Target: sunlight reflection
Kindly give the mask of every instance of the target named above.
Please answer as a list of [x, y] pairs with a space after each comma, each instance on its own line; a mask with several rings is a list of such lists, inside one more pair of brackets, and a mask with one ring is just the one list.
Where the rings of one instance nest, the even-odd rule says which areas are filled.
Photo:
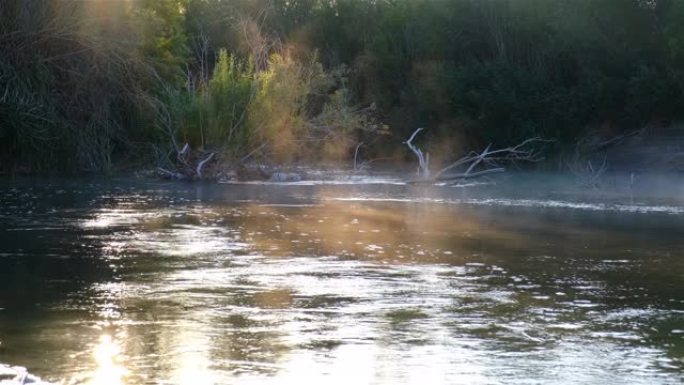
[[[328, 200], [324, 192], [318, 196], [326, 203], [317, 206], [293, 208], [287, 207], [269, 207], [268, 211], [255, 205], [249, 208], [243, 220], [244, 239], [268, 256], [309, 255], [334, 255], [371, 260], [391, 261], [395, 263], [452, 263], [472, 253], [472, 234], [492, 242], [511, 244], [524, 244], [527, 235], [512, 232], [504, 226], [497, 225], [487, 218], [460, 207], [422, 206], [408, 205], [402, 210], [397, 210], [395, 205], [383, 203], [375, 204], [352, 204], [345, 202]], [[297, 221], [288, 220], [292, 216], [297, 216]]]
[[334, 357], [327, 357], [313, 356], [307, 352], [293, 355], [287, 364], [286, 369], [275, 382], [285, 384], [317, 384], [324, 383], [328, 384], [371, 383], [377, 373], [375, 365], [380, 354], [376, 345], [346, 345], [339, 348]]
[[200, 325], [192, 325], [192, 327], [182, 328], [177, 332], [177, 345], [174, 357], [174, 369], [171, 374], [172, 383], [177, 384], [213, 384], [218, 383], [218, 379], [211, 367], [213, 362], [209, 350], [212, 345], [209, 333], [201, 328], [196, 327]]
[[[502, 369], [514, 378], [536, 369], [510, 369], [509, 357], [524, 357], [529, 368], [561, 353], [545, 353], [546, 343], [557, 333], [581, 335], [584, 323], [566, 319], [568, 312], [601, 306], [601, 300], [573, 296], [573, 292], [605, 293], [606, 287], [599, 277], [572, 276], [566, 283], [555, 276], [567, 266], [555, 256], [554, 242], [565, 245], [590, 244], [604, 264], [621, 266], [633, 260], [628, 255], [596, 252], [609, 240], [622, 246], [624, 234], [592, 229], [563, 211], [530, 216], [524, 210], [478, 209], [473, 205], [517, 206], [494, 200], [388, 199], [340, 198], [324, 189], [316, 193], [315, 204], [262, 204], [252, 200], [239, 203], [239, 208], [228, 205], [99, 210], [85, 226], [91, 235], [103, 234], [104, 255], [117, 280], [95, 284], [97, 318], [110, 327], [125, 328], [128, 335], [103, 335], [93, 353], [98, 370], [85, 372], [88, 379], [73, 384], [127, 385], [132, 384], [331, 384], [368, 383], [491, 384]], [[551, 270], [535, 279], [538, 263]], [[511, 255], [525, 262], [511, 262]]]
[[142, 214], [136, 210], [128, 209], [106, 209], [96, 213], [94, 218], [89, 219], [82, 221], [82, 226], [85, 228], [107, 228], [115, 226], [123, 226], [136, 224], [140, 221]]
[[388, 351], [377, 344], [351, 344], [342, 346], [329, 354], [320, 354], [304, 351], [292, 354], [282, 365], [283, 370], [276, 376], [268, 377], [254, 373], [245, 374], [234, 379], [243, 384], [276, 384], [280, 385], [351, 384], [393, 383], [412, 384], [494, 384], [486, 374], [486, 367], [476, 364], [476, 359], [472, 359], [472, 353], [458, 348], [452, 352], [448, 346], [416, 347], [409, 353], [404, 354]]
[[93, 385], [121, 385], [125, 384], [124, 379], [127, 371], [121, 363], [121, 347], [115, 342], [110, 335], [102, 335], [93, 353], [95, 360], [97, 364], [97, 368], [90, 382]]
[[171, 256], [179, 256], [226, 252], [242, 250], [248, 245], [241, 241], [235, 230], [222, 225], [208, 224], [218, 213], [200, 208], [195, 208], [188, 210], [159, 209], [151, 210], [142, 208], [136, 209], [120, 209], [103, 209], [95, 213], [93, 217], [81, 222], [81, 226], [85, 229], [110, 229], [115, 230], [119, 227], [125, 227], [132, 231], [113, 233], [111, 238], [104, 247], [108, 252], [108, 259], [114, 259], [132, 249], [138, 251], [158, 253]]

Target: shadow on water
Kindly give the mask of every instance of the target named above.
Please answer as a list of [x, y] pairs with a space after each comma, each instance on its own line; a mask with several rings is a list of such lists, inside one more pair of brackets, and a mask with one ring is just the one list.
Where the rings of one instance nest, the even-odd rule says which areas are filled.
[[603, 383], [664, 384], [681, 379], [684, 362], [684, 263], [680, 233], [684, 223], [684, 212], [678, 198], [654, 197], [639, 201], [611, 192], [592, 200], [552, 183], [504, 188], [495, 185], [425, 188], [397, 184], [199, 185], [120, 181], [66, 182], [40, 184], [22, 182], [0, 185], [0, 362], [24, 365], [41, 376], [73, 384], [208, 383], [305, 383], [309, 381], [377, 383]]

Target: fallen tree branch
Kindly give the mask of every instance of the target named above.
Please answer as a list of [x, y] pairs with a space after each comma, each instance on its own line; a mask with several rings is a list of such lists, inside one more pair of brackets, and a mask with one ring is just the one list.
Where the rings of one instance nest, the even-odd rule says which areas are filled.
[[[607, 169], [607, 151], [609, 147], [619, 142], [628, 137], [639, 134], [642, 131], [635, 131], [617, 136], [597, 144], [593, 144], [594, 138], [590, 136], [586, 136], [576, 142], [573, 156], [564, 161], [568, 169], [578, 180], [579, 184], [585, 187], [599, 188], [601, 184], [601, 177]], [[596, 155], [592, 155], [599, 151], [604, 151], [601, 165], [597, 169], [592, 162], [592, 156], [596, 161]]]
[[196, 169], [196, 174], [198, 178], [201, 178], [202, 176], [202, 169], [207, 162], [208, 162], [214, 157], [215, 153], [212, 152], [204, 159], [199, 162], [198, 163]]
[[430, 174], [429, 165], [429, 153], [426, 158], [421, 150], [412, 144], [413, 140], [418, 133], [424, 129], [422, 128], [417, 128], [410, 137], [405, 143], [409, 148], [417, 157], [419, 162], [418, 175], [424, 178], [429, 178]]
[[601, 178], [608, 168], [607, 156], [604, 156], [601, 166], [596, 169], [590, 160], [587, 160], [586, 166], [581, 166], [581, 162], [577, 161], [573, 163], [567, 163], [568, 168], [579, 180], [581, 185], [588, 187], [599, 188], [601, 183]]
[[[502, 162], [514, 162], [518, 161], [537, 162], [543, 160], [543, 158], [537, 149], [528, 147], [530, 144], [538, 142], [548, 142], [550, 141], [538, 137], [534, 137], [525, 140], [514, 146], [493, 150], [491, 150], [492, 144], [490, 144], [480, 153], [472, 152], [453, 163], [443, 168], [435, 174], [435, 179], [439, 180], [458, 179], [470, 178], [483, 175], [494, 172], [502, 172], [506, 170], [498, 164]], [[446, 172], [461, 166], [467, 166], [465, 172], [457, 174], [446, 174]], [[476, 172], [473, 170], [480, 165], [485, 165], [491, 168]]]
[[[418, 158], [419, 162], [419, 173], [422, 177], [420, 179], [408, 181], [411, 183], [428, 183], [440, 181], [453, 181], [457, 180], [477, 177], [493, 173], [505, 172], [505, 169], [500, 164], [504, 162], [515, 162], [519, 161], [536, 162], [543, 160], [541, 154], [538, 149], [529, 146], [534, 143], [545, 142], [551, 141], [539, 137], [529, 138], [514, 146], [491, 150], [493, 144], [489, 144], [485, 149], [478, 153], [474, 151], [441, 169], [433, 175], [431, 175], [428, 168], [429, 158], [425, 158], [421, 150], [412, 144], [412, 141], [416, 135], [423, 128], [418, 128], [405, 143]], [[459, 167], [466, 168], [462, 173], [446, 173]], [[483, 167], [484, 169], [476, 170]]]
[[634, 130], [606, 139], [600, 142], [595, 142], [591, 136], [586, 136], [578, 141], [577, 145], [586, 147], [585, 152], [594, 152], [606, 150], [611, 147], [619, 143], [628, 138], [640, 135], [644, 133], [645, 129], [641, 128], [643, 129]]
[[157, 172], [159, 176], [166, 179], [181, 180], [189, 180], [202, 179], [207, 176], [207, 164], [218, 156], [216, 152], [195, 152], [191, 149], [189, 144], [185, 143], [176, 153], [175, 159], [167, 157], [166, 162], [157, 168]]
[[161, 167], [158, 167], [157, 170], [161, 175], [166, 177], [166, 178], [178, 180], [186, 179], [186, 177], [184, 174], [167, 170]]
[[189, 150], [189, 144], [187, 143], [185, 143], [183, 147], [179, 152], [178, 150], [178, 156], [185, 156], [186, 152], [187, 154]]
[[356, 145], [355, 150], [353, 164], [353, 170], [356, 171], [358, 170], [357, 161], [357, 159], [360, 147], [363, 145], [363, 142], [360, 142]]

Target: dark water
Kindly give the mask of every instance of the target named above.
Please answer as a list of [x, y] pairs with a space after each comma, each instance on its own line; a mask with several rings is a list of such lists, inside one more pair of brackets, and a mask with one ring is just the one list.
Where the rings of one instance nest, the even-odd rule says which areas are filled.
[[463, 187], [421, 187], [396, 184], [208, 185], [150, 183], [125, 181], [19, 182], [0, 183], [0, 363], [23, 366], [47, 380], [69, 384], [303, 384], [307, 383], [382, 384], [684, 384], [684, 203], [678, 190], [664, 197], [639, 198], [568, 191], [548, 184], [513, 188], [491, 185]]

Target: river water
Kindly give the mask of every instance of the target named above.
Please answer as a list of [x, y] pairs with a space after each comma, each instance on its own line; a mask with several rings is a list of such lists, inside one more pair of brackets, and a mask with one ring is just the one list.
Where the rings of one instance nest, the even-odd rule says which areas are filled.
[[681, 384], [684, 378], [684, 184], [670, 186], [667, 194], [614, 193], [606, 190], [568, 189], [563, 183], [519, 182], [457, 186], [406, 186], [390, 176], [322, 183], [272, 184], [184, 184], [124, 180], [20, 181], [0, 183], [0, 363], [25, 366], [30, 372], [54, 383], [111, 385], [164, 384]]

